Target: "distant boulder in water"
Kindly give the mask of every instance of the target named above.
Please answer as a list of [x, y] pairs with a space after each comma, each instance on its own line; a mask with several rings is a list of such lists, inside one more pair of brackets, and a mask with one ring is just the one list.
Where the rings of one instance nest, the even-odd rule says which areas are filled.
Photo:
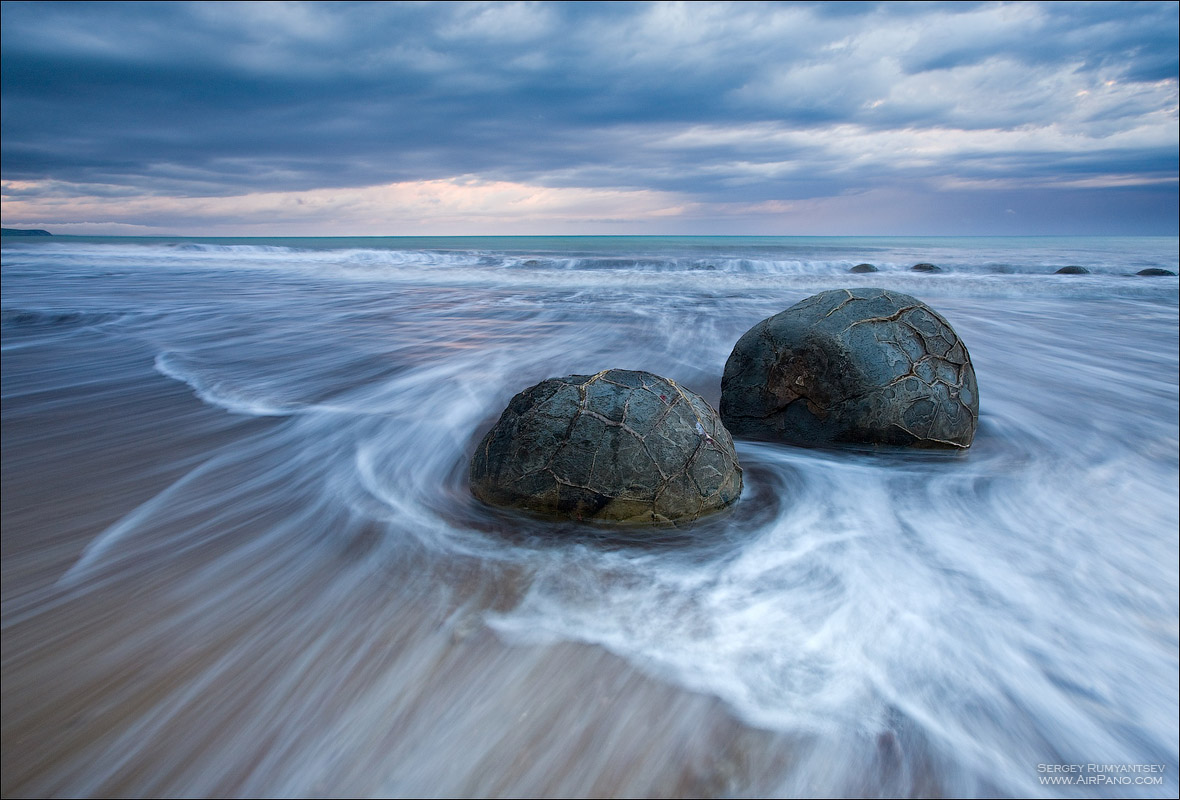
[[922, 262], [911, 267], [911, 271], [933, 273], [943, 272], [942, 269], [934, 264]]
[[1176, 276], [1176, 273], [1162, 268], [1147, 268], [1137, 272], [1136, 275], [1141, 276]]
[[1054, 274], [1063, 274], [1067, 275], [1082, 274], [1090, 274], [1090, 270], [1080, 266], [1074, 265], [1070, 265], [1059, 268]]
[[927, 305], [910, 296], [877, 288], [827, 290], [755, 325], [736, 344], [724, 369], [720, 409], [723, 422], [734, 435], [804, 444], [865, 443], [902, 446], [966, 448], [972, 443], [978, 420], [978, 386], [968, 351], [946, 320]]
[[865, 263], [854, 265], [849, 271], [852, 273], [873, 273], [879, 271], [877, 267], [871, 264]]
[[608, 370], [592, 375], [573, 375], [544, 381], [516, 395], [477, 448], [470, 465], [470, 486], [475, 497], [490, 505], [579, 520], [647, 524], [688, 522], [726, 507], [739, 498], [743, 478], [731, 438], [714, 410], [699, 396], [662, 377], [643, 371]]

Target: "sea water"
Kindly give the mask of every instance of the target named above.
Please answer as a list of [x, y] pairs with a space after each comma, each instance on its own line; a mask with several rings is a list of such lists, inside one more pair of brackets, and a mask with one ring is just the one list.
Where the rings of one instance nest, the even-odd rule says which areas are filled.
[[[344, 795], [642, 794], [1176, 796], [1178, 760], [1178, 290], [1176, 277], [1136, 277], [1145, 266], [1178, 271], [1176, 238], [492, 237], [292, 239], [56, 238], [3, 243], [4, 575], [4, 795], [199, 794]], [[748, 327], [814, 293], [837, 287], [881, 287], [914, 295], [942, 313], [969, 348], [981, 392], [975, 445], [961, 453], [805, 448], [738, 440], [746, 488], [732, 511], [644, 541], [581, 525], [547, 523], [485, 508], [468, 493], [467, 462], [512, 395], [548, 377], [618, 368], [659, 373], [717, 403], [728, 351]], [[1054, 275], [1064, 265], [1085, 266], [1089, 275]], [[917, 261], [938, 264], [939, 274], [911, 272]], [[849, 274], [862, 261], [879, 272]]]

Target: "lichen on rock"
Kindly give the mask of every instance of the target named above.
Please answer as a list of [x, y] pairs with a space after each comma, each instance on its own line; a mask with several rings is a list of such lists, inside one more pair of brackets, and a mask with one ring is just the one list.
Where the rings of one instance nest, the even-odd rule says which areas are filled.
[[642, 371], [606, 370], [593, 375], [574, 375], [546, 380], [516, 395], [476, 450], [470, 465], [470, 484], [475, 497], [491, 505], [574, 519], [646, 524], [684, 523], [728, 506], [740, 496], [742, 479], [731, 437], [712, 408], [701, 397], [667, 379]]

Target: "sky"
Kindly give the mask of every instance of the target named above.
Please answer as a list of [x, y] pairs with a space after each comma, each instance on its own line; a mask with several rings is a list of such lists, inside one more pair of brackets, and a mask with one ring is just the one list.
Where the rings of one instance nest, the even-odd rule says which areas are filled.
[[1082, 234], [1177, 235], [1179, 211], [1178, 3], [1116, 3], [78, 3], [6, 2], [2, 5], [0, 151], [3, 225], [70, 234], [253, 236], [619, 234], [900, 235]]

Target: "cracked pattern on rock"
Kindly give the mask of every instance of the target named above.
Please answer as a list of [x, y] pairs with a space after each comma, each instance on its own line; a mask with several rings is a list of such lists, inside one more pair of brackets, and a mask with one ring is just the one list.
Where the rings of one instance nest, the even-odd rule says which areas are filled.
[[726, 365], [722, 383], [721, 418], [734, 434], [805, 444], [866, 443], [927, 447], [969, 447], [978, 424], [978, 387], [968, 351], [946, 320], [927, 305], [910, 296], [881, 289], [841, 289], [817, 294], [754, 326], [738, 341]]
[[470, 465], [470, 485], [475, 496], [487, 504], [576, 519], [653, 524], [687, 522], [730, 505], [740, 495], [742, 479], [731, 437], [715, 411], [702, 398], [667, 379], [642, 371], [606, 370], [593, 375], [574, 375], [546, 380], [516, 395], [476, 450]]

